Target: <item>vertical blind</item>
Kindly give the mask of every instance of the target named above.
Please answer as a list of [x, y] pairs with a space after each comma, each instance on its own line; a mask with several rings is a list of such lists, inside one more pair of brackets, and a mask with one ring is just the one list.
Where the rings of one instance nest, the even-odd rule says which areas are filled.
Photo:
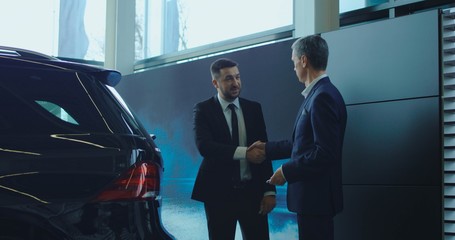
[[441, 45], [442, 43], [441, 51], [442, 61], [443, 95], [442, 102], [443, 100], [444, 142], [444, 240], [455, 240], [455, 8], [443, 10], [441, 22], [442, 28]]

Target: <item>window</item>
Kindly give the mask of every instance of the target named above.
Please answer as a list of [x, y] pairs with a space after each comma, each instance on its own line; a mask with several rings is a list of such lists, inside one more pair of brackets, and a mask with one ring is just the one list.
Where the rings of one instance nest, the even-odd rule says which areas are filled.
[[[136, 62], [162, 56], [169, 57], [178, 53], [195, 51], [203, 49], [205, 54], [227, 50], [292, 36], [293, 24], [294, 2], [299, 0], [233, 0], [229, 1], [215, 0], [136, 0], [135, 58]], [[107, 0], [14, 0], [3, 3], [0, 18], [0, 29], [2, 29], [1, 45], [28, 49], [64, 58], [103, 62], [105, 61], [106, 4]], [[389, 2], [389, 0], [339, 0], [340, 13], [342, 13]], [[222, 47], [226, 41], [238, 43], [228, 49]]]
[[0, 14], [0, 26], [2, 36], [0, 39], [0, 45], [32, 50], [55, 56], [70, 58], [87, 60], [104, 61], [104, 55], [106, 11], [106, 0], [42, 0], [38, 1], [28, 0], [15, 0], [2, 2], [2, 14]]
[[339, 3], [339, 12], [342, 13], [350, 11], [356, 10], [367, 7], [378, 5], [380, 4], [390, 2], [387, 0], [340, 0]]
[[58, 118], [66, 122], [73, 124], [78, 124], [76, 120], [70, 115], [60, 106], [51, 102], [43, 101], [34, 101], [37, 103], [49, 112]]
[[[89, 75], [77, 74], [73, 72], [56, 70], [43, 65], [36, 65], [30, 68], [19, 64], [0, 66], [0, 110], [0, 129], [2, 133], [14, 134], [19, 133], [42, 134], [94, 132], [109, 132], [116, 121], [110, 122], [115, 116], [108, 111], [113, 108], [105, 98], [106, 91], [98, 81]], [[125, 127], [118, 131], [126, 132]], [[115, 130], [122, 128], [116, 126]]]
[[200, 47], [227, 40], [264, 32], [293, 25], [293, 0], [233, 0], [229, 1], [211, 0], [136, 0], [136, 60], [140, 60]]

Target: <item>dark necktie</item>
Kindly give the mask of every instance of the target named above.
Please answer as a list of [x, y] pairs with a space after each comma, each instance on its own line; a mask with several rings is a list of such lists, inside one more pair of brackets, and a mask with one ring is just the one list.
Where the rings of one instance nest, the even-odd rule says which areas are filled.
[[[229, 107], [231, 111], [231, 120], [232, 134], [231, 132], [232, 140], [232, 144], [235, 146], [239, 146], [239, 139], [238, 122], [237, 115], [235, 111], [235, 107], [236, 108], [234, 104], [229, 104], [228, 108]], [[233, 177], [234, 185], [235, 185], [239, 183], [241, 179], [240, 174], [240, 162], [236, 160], [234, 160], [233, 164]]]
[[228, 108], [229, 107], [231, 111], [231, 119], [232, 135], [231, 133], [232, 139], [232, 144], [236, 146], [239, 146], [239, 139], [238, 122], [237, 115], [235, 111], [235, 107], [236, 108], [234, 104], [229, 104]]

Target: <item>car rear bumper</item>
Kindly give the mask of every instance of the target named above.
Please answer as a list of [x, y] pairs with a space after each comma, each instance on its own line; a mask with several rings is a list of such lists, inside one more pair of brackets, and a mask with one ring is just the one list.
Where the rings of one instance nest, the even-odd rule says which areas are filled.
[[28, 205], [0, 207], [0, 238], [15, 237], [19, 239], [90, 239], [146, 239], [169, 240], [174, 239], [161, 225], [158, 200], [151, 201], [129, 201], [107, 202], [91, 203], [85, 204], [73, 203], [38, 205]]

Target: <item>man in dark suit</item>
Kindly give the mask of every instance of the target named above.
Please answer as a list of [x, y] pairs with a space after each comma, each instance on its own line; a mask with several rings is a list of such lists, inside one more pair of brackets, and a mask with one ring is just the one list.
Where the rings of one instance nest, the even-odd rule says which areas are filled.
[[297, 213], [299, 239], [312, 240], [325, 239], [323, 240], [334, 239], [333, 217], [343, 209], [342, 183], [342, 149], [347, 117], [346, 106], [340, 93], [330, 80], [325, 71], [328, 60], [328, 47], [326, 41], [317, 34], [296, 40], [292, 46], [292, 60], [294, 64], [294, 69], [299, 80], [305, 87], [302, 93], [304, 100], [301, 106], [296, 119], [292, 139], [288, 140], [263, 143], [257, 141], [251, 148], [255, 147], [265, 150], [265, 155], [270, 159], [277, 159], [290, 158], [290, 160], [277, 169], [268, 182], [274, 185], [284, 185], [287, 181], [287, 204], [290, 211]]
[[265, 182], [273, 173], [271, 162], [265, 161], [259, 164], [250, 164], [249, 161], [256, 161], [265, 157], [256, 149], [247, 150], [247, 146], [257, 141], [267, 141], [266, 129], [261, 106], [260, 104], [240, 97], [241, 85], [240, 75], [237, 63], [231, 60], [221, 58], [211, 64], [212, 83], [218, 94], [194, 106], [194, 129], [196, 144], [199, 151], [203, 158], [197, 175], [192, 194], [192, 199], [204, 202], [209, 236], [210, 240], [231, 240], [235, 238], [236, 225], [238, 221], [242, 232], [243, 240], [269, 240], [268, 220], [267, 215], [276, 205], [275, 195], [276, 191], [274, 186]]

